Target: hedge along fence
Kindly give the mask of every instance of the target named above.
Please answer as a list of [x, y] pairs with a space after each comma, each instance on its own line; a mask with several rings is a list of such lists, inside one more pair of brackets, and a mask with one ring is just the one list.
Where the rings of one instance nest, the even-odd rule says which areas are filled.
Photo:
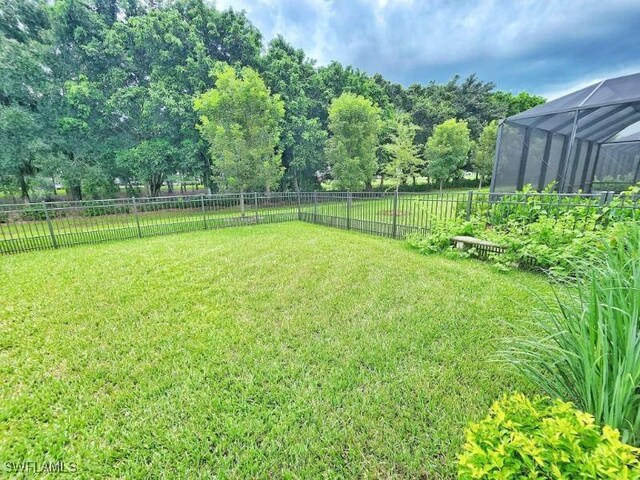
[[434, 224], [467, 219], [483, 219], [489, 227], [505, 223], [515, 218], [533, 221], [538, 214], [552, 216], [568, 211], [575, 212], [575, 221], [580, 228], [591, 229], [613, 217], [634, 216], [640, 208], [639, 198], [619, 196], [609, 193], [591, 195], [573, 194], [531, 193], [499, 194], [470, 192], [444, 193], [410, 193], [394, 192], [304, 192], [240, 193], [170, 197], [117, 199], [5, 205], [0, 206], [0, 253], [7, 254], [132, 238], [245, 225], [291, 221], [295, 220], [368, 233], [391, 238], [402, 238], [412, 233], [429, 231]]

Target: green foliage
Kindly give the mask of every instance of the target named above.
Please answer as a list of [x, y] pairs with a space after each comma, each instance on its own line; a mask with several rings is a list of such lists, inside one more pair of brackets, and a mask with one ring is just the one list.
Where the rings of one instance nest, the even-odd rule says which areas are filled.
[[500, 117], [509, 117], [516, 114], [530, 109], [538, 105], [545, 103], [546, 99], [542, 97], [525, 92], [521, 92], [515, 95], [509, 92], [497, 91], [492, 94], [492, 99], [495, 104], [496, 108], [500, 113]]
[[[455, 220], [434, 223], [428, 234], [419, 234], [413, 237], [412, 243], [425, 253], [450, 250], [452, 246], [442, 240], [446, 236], [467, 235], [491, 241], [503, 247], [504, 253], [489, 258], [501, 271], [516, 266], [540, 269], [556, 277], [574, 276], [582, 263], [588, 265], [602, 250], [604, 244], [616, 237], [622, 224], [634, 222], [636, 216], [634, 206], [638, 200], [639, 187], [630, 187], [627, 191], [611, 200], [607, 206], [601, 206], [599, 198], [565, 197], [547, 193], [555, 187], [551, 183], [543, 194], [534, 193], [528, 185], [523, 192], [504, 195], [492, 202], [475, 200], [471, 209], [469, 221], [465, 221], [468, 212], [458, 202]], [[422, 248], [418, 246], [427, 244], [430, 248]], [[465, 253], [473, 256], [473, 251]]]
[[445, 220], [433, 222], [428, 235], [418, 233], [409, 235], [406, 240], [415, 249], [421, 253], [428, 254], [446, 252], [452, 249], [451, 239], [455, 236], [463, 235], [466, 236], [474, 236], [485, 226], [477, 222], [467, 222], [458, 219], [454, 221]]
[[[7, 146], [0, 162], [0, 185], [3, 191], [29, 200], [29, 195], [53, 192], [53, 177], [66, 185], [66, 193], [76, 199], [114, 194], [117, 179], [126, 184], [147, 183], [148, 192], [158, 192], [157, 181], [173, 176], [201, 177], [208, 190], [215, 189], [207, 143], [193, 126], [199, 121], [192, 100], [214, 86], [209, 73], [220, 61], [239, 71], [246, 66], [258, 71], [272, 93], [279, 94], [286, 106], [276, 149], [281, 153], [284, 172], [266, 163], [260, 184], [272, 183], [271, 188], [317, 189], [320, 179], [328, 173], [326, 152], [341, 150], [326, 147], [330, 103], [345, 93], [362, 96], [380, 108], [381, 116], [389, 121], [395, 111], [405, 112], [414, 126], [410, 133], [387, 127], [380, 142], [386, 148], [376, 148], [376, 172], [385, 175], [392, 150], [408, 152], [413, 159], [437, 125], [451, 117], [466, 120], [472, 138], [477, 140], [483, 127], [511, 108], [516, 110], [530, 104], [526, 93], [515, 97], [493, 91], [494, 83], [479, 81], [474, 74], [462, 80], [457, 76], [444, 84], [415, 84], [406, 88], [337, 61], [321, 67], [281, 37], [274, 38], [264, 50], [262, 35], [243, 13], [230, 9], [222, 11], [205, 0], [147, 1], [141, 0], [0, 0], [0, 117], [27, 116], [7, 127], [1, 118], [0, 139]], [[153, 150], [144, 144], [161, 141], [172, 150], [163, 163], [152, 157], [142, 162], [159, 168], [155, 172], [144, 171], [123, 159], [141, 160], [140, 154]], [[369, 184], [374, 163], [368, 153], [346, 169], [355, 189]], [[408, 161], [413, 165], [392, 171], [414, 171], [421, 162]], [[412, 145], [404, 141], [413, 135]]]
[[491, 176], [494, 161], [497, 137], [498, 129], [497, 121], [492, 121], [483, 129], [474, 151], [474, 164], [475, 170], [478, 174], [480, 181], [479, 188], [481, 188], [484, 180]]
[[150, 196], [156, 196], [159, 194], [161, 185], [169, 174], [175, 170], [174, 164], [177, 154], [170, 143], [164, 139], [160, 138], [158, 139], [144, 140], [134, 147], [128, 150], [123, 151], [117, 158], [118, 163], [124, 168], [130, 169], [134, 176], [147, 182]]
[[483, 479], [506, 480], [528, 478], [551, 478], [571, 480], [593, 479], [640, 480], [640, 450], [622, 443], [619, 432], [609, 426], [599, 427], [595, 425], [593, 417], [574, 408], [572, 404], [539, 397], [529, 400], [521, 394], [514, 394], [494, 403], [487, 418], [468, 427], [466, 434], [466, 442], [459, 457], [458, 479], [462, 480]]
[[292, 152], [292, 158], [290, 164], [295, 181], [294, 183], [300, 188], [306, 186], [317, 187], [317, 172], [323, 171], [326, 166], [326, 162], [324, 152], [327, 139], [327, 132], [322, 128], [318, 119], [309, 119], [302, 117], [298, 117], [292, 120], [292, 135], [293, 139]]
[[391, 177], [397, 180], [398, 184], [402, 183], [406, 183], [407, 178], [417, 175], [422, 161], [419, 157], [418, 147], [415, 145], [414, 140], [418, 127], [410, 122], [410, 117], [406, 114], [397, 113], [393, 120], [394, 127], [390, 137], [390, 142], [383, 147], [390, 158], [389, 162], [385, 166], [385, 172]]
[[284, 104], [277, 95], [272, 95], [256, 71], [248, 67], [242, 68], [239, 77], [234, 68], [226, 65], [215, 70], [216, 88], [204, 93], [195, 99], [194, 107], [201, 117], [198, 127], [203, 137], [210, 143], [210, 151], [215, 172], [219, 175], [221, 181], [242, 191], [250, 189], [274, 188], [282, 175], [281, 154], [276, 149], [281, 131], [280, 123], [284, 115]]
[[569, 298], [558, 298], [557, 308], [549, 308], [542, 324], [545, 336], [542, 340], [526, 335], [509, 343], [511, 347], [504, 353], [504, 358], [550, 395], [572, 401], [580, 408], [592, 414], [599, 424], [607, 424], [620, 430], [624, 441], [640, 446], [640, 239], [640, 226], [634, 223], [618, 227], [612, 240], [605, 244], [600, 255], [591, 257], [590, 268], [585, 269], [575, 286], [575, 294]]
[[443, 182], [458, 172], [467, 162], [469, 152], [471, 148], [471, 141], [469, 135], [469, 130], [466, 122], [454, 119], [450, 119], [435, 127], [433, 134], [428, 140], [425, 147], [425, 154], [427, 159], [428, 171], [430, 176], [439, 180], [442, 189]]
[[376, 148], [378, 143], [378, 134], [380, 126], [380, 109], [363, 96], [345, 93], [333, 100], [329, 109], [329, 128], [332, 135], [327, 144], [327, 157], [332, 170], [332, 175], [339, 187], [348, 190], [360, 190], [370, 183], [377, 170]]

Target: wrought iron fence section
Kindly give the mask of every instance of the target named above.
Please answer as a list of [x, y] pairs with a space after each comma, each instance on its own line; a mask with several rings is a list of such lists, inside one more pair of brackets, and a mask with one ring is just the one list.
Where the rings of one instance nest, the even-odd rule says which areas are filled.
[[408, 192], [324, 192], [255, 192], [145, 198], [45, 202], [26, 204], [0, 205], [0, 253], [8, 254], [116, 240], [183, 232], [298, 220], [332, 227], [352, 230], [392, 238], [403, 238], [412, 233], [429, 231], [438, 223], [473, 221], [484, 223], [488, 226], [498, 226], [513, 222], [529, 222], [542, 215], [587, 230], [623, 218], [636, 218], [640, 209], [640, 197], [630, 195], [619, 195], [608, 192], [596, 194], [517, 193], [453, 192], [414, 193]]

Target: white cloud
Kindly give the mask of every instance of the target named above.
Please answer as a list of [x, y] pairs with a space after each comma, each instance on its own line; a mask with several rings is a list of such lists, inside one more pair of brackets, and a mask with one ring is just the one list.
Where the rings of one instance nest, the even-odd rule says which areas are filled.
[[605, 79], [628, 75], [640, 72], [640, 63], [635, 65], [611, 70], [603, 70], [596, 73], [581, 77], [571, 81], [558, 84], [552, 84], [548, 86], [546, 90], [539, 94], [549, 100], [553, 100], [586, 87], [600, 82]]
[[[625, 22], [623, 34], [618, 35], [617, 41], [630, 43], [629, 25], [640, 18], [640, 2], [633, 0], [584, 1], [580, 0], [249, 0], [217, 0], [219, 8], [245, 9], [250, 19], [263, 33], [267, 41], [279, 34], [323, 65], [334, 59], [372, 72], [379, 71], [389, 78], [407, 83], [451, 76], [455, 73], [482, 71], [490, 78], [498, 81], [502, 78], [531, 80], [519, 86], [520, 80], [510, 83], [516, 90], [529, 87], [554, 95], [566, 88], [562, 83], [550, 86], [549, 78], [569, 78], [573, 71], [582, 76], [596, 60], [604, 43], [615, 41], [621, 22]], [[602, 58], [602, 71], [620, 69], [620, 59]]]

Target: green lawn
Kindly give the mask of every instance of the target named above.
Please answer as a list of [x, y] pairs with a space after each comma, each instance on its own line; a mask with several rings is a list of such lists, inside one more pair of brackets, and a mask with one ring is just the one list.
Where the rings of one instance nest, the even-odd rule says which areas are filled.
[[491, 402], [509, 389], [528, 389], [501, 366], [488, 360], [499, 344], [536, 304], [532, 290], [549, 291], [543, 278], [519, 272], [499, 274], [477, 261], [420, 256], [401, 242], [292, 221], [287, 224], [248, 226], [0, 257], [0, 369], [0, 467], [9, 461], [73, 461], [84, 477], [253, 478], [451, 478], [455, 472], [455, 458], [467, 421], [484, 416]]

